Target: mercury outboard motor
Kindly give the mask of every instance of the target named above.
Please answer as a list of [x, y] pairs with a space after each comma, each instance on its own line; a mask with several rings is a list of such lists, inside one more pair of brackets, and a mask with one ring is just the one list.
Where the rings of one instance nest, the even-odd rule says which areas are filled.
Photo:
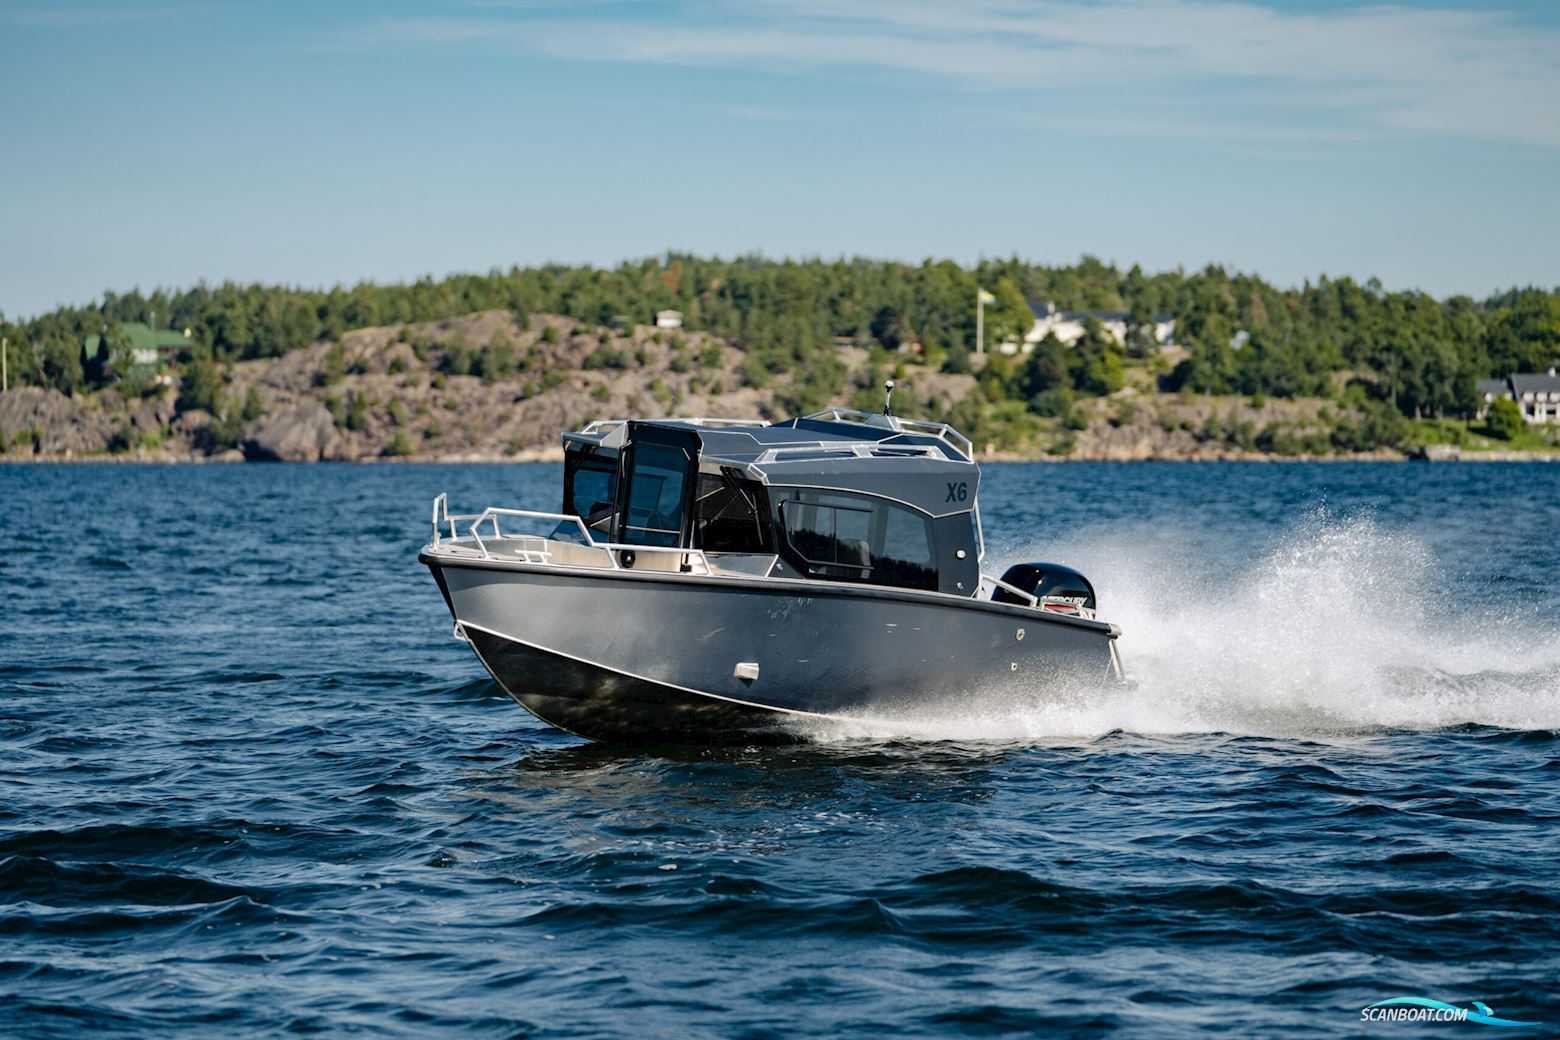
[[[1052, 612], [1092, 616], [1096, 608], [1096, 596], [1091, 583], [1079, 572], [1069, 567], [1052, 563], [1037, 562], [1016, 564], [1009, 568], [1002, 577], [1003, 582], [1036, 597], [1041, 608]], [[1028, 602], [1004, 588], [997, 586], [992, 593], [992, 601], [1028, 606]]]

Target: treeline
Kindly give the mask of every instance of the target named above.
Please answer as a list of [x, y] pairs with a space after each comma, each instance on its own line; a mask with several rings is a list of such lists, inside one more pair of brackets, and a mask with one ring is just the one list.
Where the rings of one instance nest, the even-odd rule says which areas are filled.
[[1128, 344], [1120, 347], [1094, 329], [1072, 349], [1046, 343], [1029, 360], [996, 362], [982, 375], [981, 392], [991, 403], [1020, 401], [1039, 413], [1055, 412], [1068, 395], [1109, 393], [1133, 355], [1154, 360], [1151, 316], [1165, 312], [1177, 318], [1176, 339], [1189, 356], [1160, 379], [1163, 389], [1289, 397], [1351, 395], [1403, 416], [1457, 415], [1475, 408], [1474, 380], [1515, 371], [1543, 371], [1560, 360], [1560, 291], [1518, 288], [1484, 300], [1384, 291], [1379, 283], [1327, 278], [1290, 290], [1213, 265], [1196, 273], [1124, 271], [1089, 257], [1070, 267], [1045, 267], [1010, 258], [965, 267], [947, 260], [908, 264], [861, 259], [782, 261], [753, 257], [726, 260], [673, 254], [607, 269], [552, 265], [387, 285], [368, 284], [322, 290], [229, 283], [180, 291], [110, 293], [88, 306], [62, 308], [21, 323], [1, 320], [13, 382], [52, 386], [68, 393], [100, 386], [110, 365], [81, 362], [81, 342], [99, 333], [111, 347], [123, 322], [191, 329], [191, 360], [205, 365], [277, 355], [360, 327], [439, 320], [479, 310], [508, 309], [521, 318], [546, 311], [601, 325], [622, 319], [648, 323], [657, 309], [680, 309], [687, 325], [728, 337], [745, 351], [744, 378], [756, 385], [782, 370], [794, 373], [787, 403], [804, 408], [839, 394], [845, 373], [833, 350], [839, 337], [891, 351], [906, 342], [920, 342], [927, 362], [953, 371], [968, 370], [976, 335], [974, 298], [980, 285], [998, 296], [986, 313], [987, 345], [1022, 334], [1031, 324], [1028, 300], [1050, 300], [1066, 310], [1121, 310], [1130, 314]]

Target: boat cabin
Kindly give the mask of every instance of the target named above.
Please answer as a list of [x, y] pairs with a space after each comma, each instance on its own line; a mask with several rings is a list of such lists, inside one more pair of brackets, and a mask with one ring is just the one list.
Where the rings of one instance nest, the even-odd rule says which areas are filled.
[[[974, 596], [979, 588], [982, 547], [977, 500], [979, 473], [969, 441], [946, 425], [836, 409], [772, 425], [758, 420], [673, 419], [646, 421], [606, 420], [565, 435], [564, 513], [581, 518], [596, 543], [615, 545], [621, 565], [634, 566], [635, 548], [697, 550], [713, 568], [730, 573], [855, 583]], [[645, 557], [667, 557], [665, 552], [646, 552]]]

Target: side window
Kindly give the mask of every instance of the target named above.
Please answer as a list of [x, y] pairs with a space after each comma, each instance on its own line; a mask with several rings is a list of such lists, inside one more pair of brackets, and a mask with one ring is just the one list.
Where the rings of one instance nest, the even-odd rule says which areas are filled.
[[881, 549], [874, 557], [874, 583], [911, 588], [937, 590], [938, 582], [933, 546], [931, 521], [922, 515], [902, 507], [890, 506], [886, 509], [885, 533]]
[[582, 466], [573, 472], [571, 481], [569, 511], [582, 518], [595, 530], [606, 531], [604, 524], [609, 521], [613, 512], [616, 494], [616, 470], [593, 466]]
[[686, 452], [676, 447], [651, 442], [636, 444], [633, 449], [632, 470], [628, 482], [628, 500], [622, 541], [631, 544], [658, 546], [677, 546], [681, 539], [683, 520], [683, 500], [690, 460]]
[[867, 582], [871, 568], [870, 547], [871, 511], [849, 503], [835, 501], [840, 496], [821, 496], [813, 495], [785, 501], [782, 506], [782, 517], [788, 542], [797, 553], [824, 576]]
[[698, 547], [706, 551], [765, 554], [774, 553], [769, 511], [762, 485], [725, 473], [718, 474], [704, 473], [698, 479], [695, 528], [698, 534]]
[[878, 499], [849, 493], [793, 492], [780, 504], [781, 524], [789, 550], [805, 565], [806, 573], [814, 577], [908, 588], [935, 590], [938, 586], [930, 518], [913, 510]]

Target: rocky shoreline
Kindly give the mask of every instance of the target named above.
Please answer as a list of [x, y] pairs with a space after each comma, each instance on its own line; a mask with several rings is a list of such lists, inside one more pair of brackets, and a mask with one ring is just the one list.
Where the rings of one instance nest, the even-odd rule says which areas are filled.
[[[69, 396], [52, 389], [22, 386], [0, 395], [0, 462], [226, 463], [239, 461], [452, 463], [559, 461], [558, 433], [597, 418], [642, 415], [721, 415], [776, 419], [792, 414], [798, 400], [790, 374], [755, 371], [738, 347], [703, 332], [588, 326], [559, 316], [535, 315], [522, 324], [506, 311], [490, 311], [442, 322], [362, 329], [269, 359], [240, 362], [212, 374], [219, 385], [200, 408], [176, 387], [153, 387], [143, 395], [124, 396], [115, 388]], [[1326, 452], [1333, 427], [1353, 421], [1345, 406], [1316, 399], [1256, 400], [1159, 394], [1146, 371], [1136, 383], [1109, 397], [1080, 399], [1062, 419], [1020, 415], [994, 424], [977, 450], [984, 461], [1435, 461], [1560, 461], [1560, 452], [1472, 451], [1437, 445], [1415, 451]], [[876, 399], [886, 371], [901, 382], [895, 401], [901, 414], [960, 420], [979, 397], [976, 375], [947, 373], [847, 346], [838, 352], [845, 383], [834, 405]]]
[[[1110, 454], [1073, 454], [1062, 456], [1046, 453], [1027, 454], [1002, 451], [977, 456], [981, 463], [1010, 463], [1033, 462], [1052, 464], [1115, 462], [1155, 462], [1189, 464], [1231, 462], [1259, 464], [1324, 463], [1402, 463], [1406, 462], [1459, 463], [1560, 463], [1560, 453], [1517, 451], [1462, 451], [1452, 448], [1443, 451], [1427, 450], [1412, 452], [1385, 451], [1324, 455], [1281, 455], [1274, 453], [1217, 452], [1192, 455], [1145, 455], [1126, 457]], [[234, 464], [254, 461], [235, 449], [211, 455], [139, 451], [118, 454], [0, 455], [0, 465], [79, 464], [178, 465]], [[388, 465], [499, 464], [560, 463], [563, 459], [562, 447], [541, 449], [528, 449], [512, 454], [473, 452], [440, 455], [370, 456], [346, 460], [284, 460], [297, 464], [327, 464]]]

